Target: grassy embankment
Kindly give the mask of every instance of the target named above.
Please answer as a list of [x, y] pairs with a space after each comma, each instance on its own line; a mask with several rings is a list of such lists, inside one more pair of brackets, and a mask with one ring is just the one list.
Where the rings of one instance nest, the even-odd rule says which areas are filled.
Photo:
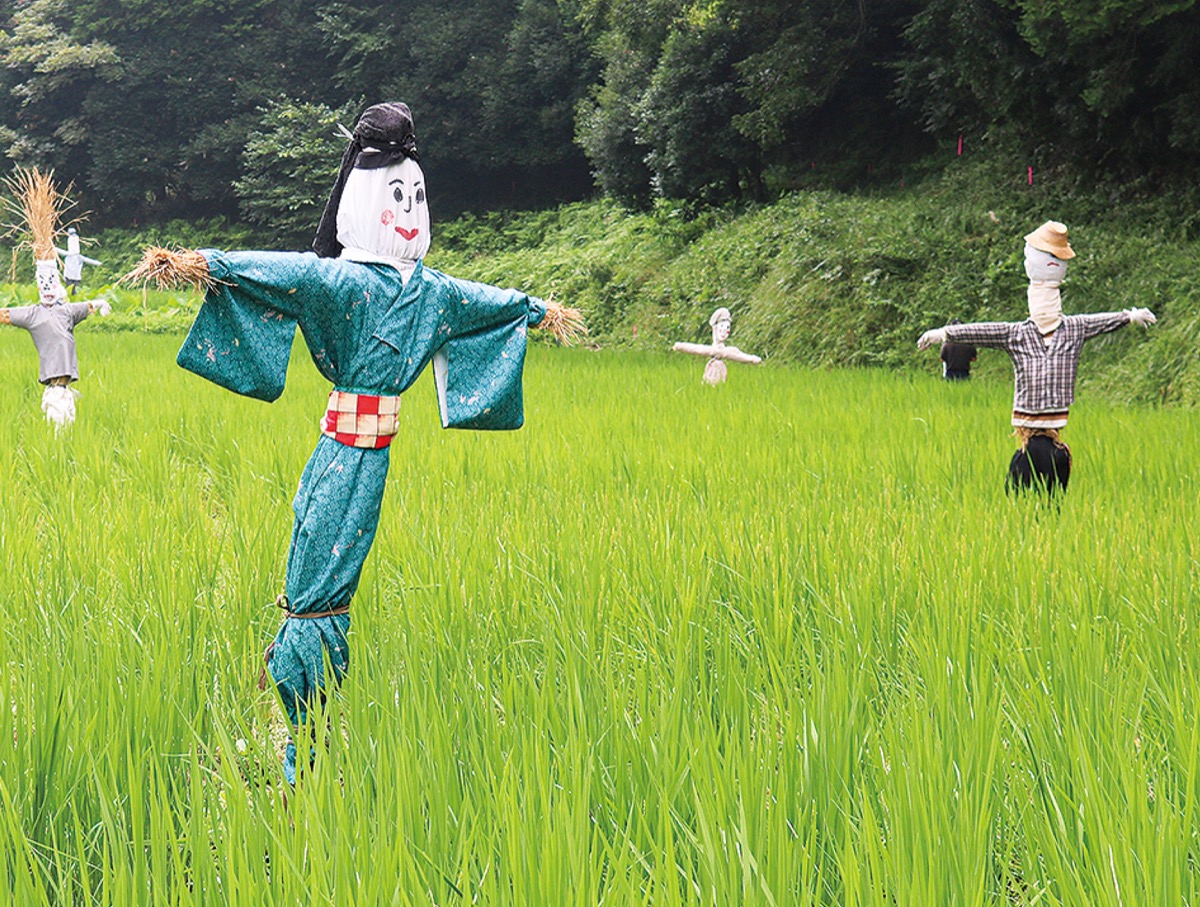
[[[674, 340], [708, 340], [708, 315], [720, 304], [734, 311], [734, 344], [774, 361], [819, 366], [880, 366], [936, 371], [936, 355], [916, 355], [914, 341], [921, 331], [949, 320], [1013, 320], [1025, 317], [1022, 235], [1050, 216], [1069, 223], [1077, 253], [1063, 291], [1067, 312], [1105, 311], [1148, 305], [1160, 316], [1158, 327], [1121, 331], [1090, 343], [1081, 371], [1082, 382], [1112, 400], [1195, 405], [1200, 399], [1200, 217], [1165, 198], [1134, 202], [1085, 193], [1051, 181], [1033, 188], [984, 162], [923, 181], [919, 186], [885, 193], [848, 195], [819, 191], [795, 193], [771, 205], [749, 210], [714, 210], [688, 217], [669, 205], [647, 214], [628, 213], [605, 201], [573, 205], [547, 212], [499, 214], [436, 225], [431, 265], [456, 275], [555, 296], [585, 309], [596, 343], [623, 348], [666, 350]], [[274, 248], [270, 239], [217, 222], [170, 224], [150, 232], [108, 231], [90, 250], [106, 264], [87, 273], [94, 288], [131, 268], [142, 246], [151, 243], [228, 248]], [[184, 330], [196, 306], [194, 295], [112, 290], [118, 314], [91, 329]], [[983, 352], [979, 374], [1007, 381], [1011, 370], [1003, 354]], [[8, 301], [33, 299], [31, 283], [6, 288]]]

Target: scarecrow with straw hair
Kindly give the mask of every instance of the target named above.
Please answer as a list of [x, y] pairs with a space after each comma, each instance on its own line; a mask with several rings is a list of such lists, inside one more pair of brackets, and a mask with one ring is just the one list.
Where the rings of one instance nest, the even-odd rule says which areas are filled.
[[1147, 326], [1156, 322], [1155, 314], [1146, 308], [1133, 308], [1118, 312], [1064, 316], [1059, 288], [1066, 276], [1069, 260], [1075, 256], [1064, 224], [1050, 220], [1025, 237], [1025, 270], [1030, 282], [1027, 293], [1029, 318], [1020, 322], [953, 324], [925, 332], [918, 340], [919, 350], [945, 342], [964, 343], [1005, 350], [1013, 361], [1015, 385], [1012, 425], [1019, 446], [1010, 463], [1007, 487], [1020, 491], [1035, 485], [1050, 494], [1067, 488], [1071, 467], [1070, 451], [1059, 435], [1067, 423], [1074, 392], [1078, 363], [1087, 340], [1133, 323]]
[[91, 314], [109, 315], [111, 307], [107, 300], [70, 303], [60, 277], [56, 255], [55, 237], [61, 215], [73, 205], [54, 185], [52, 173], [44, 173], [36, 168], [18, 169], [5, 182], [14, 197], [6, 203], [18, 221], [10, 228], [9, 235], [24, 235], [34, 252], [39, 304], [0, 309], [0, 324], [9, 324], [29, 331], [39, 356], [39, 382], [45, 386], [41, 409], [57, 431], [73, 424], [76, 416], [76, 392], [69, 386], [80, 378], [73, 328]]
[[[410, 110], [399, 102], [370, 106], [357, 122], [313, 244], [315, 253], [184, 251], [149, 249], [129, 279], [156, 280], [161, 286], [195, 283], [205, 288], [205, 300], [178, 357], [179, 365], [234, 392], [269, 401], [281, 394], [295, 330], [298, 324], [315, 366], [333, 385], [315, 449], [301, 477], [294, 501], [295, 519], [287, 561], [285, 591], [277, 600], [287, 616], [266, 655], [266, 665], [289, 717], [294, 737], [324, 699], [326, 658], [336, 685], [348, 668], [349, 607], [376, 532], [401, 396], [431, 364], [443, 426], [484, 430], [516, 429], [523, 424], [522, 377], [528, 327], [542, 326], [566, 343], [584, 330], [578, 311], [516, 291], [455, 279], [423, 265], [430, 240], [425, 178], [420, 166]], [[296, 782], [296, 745], [290, 738], [283, 766], [289, 782]]]

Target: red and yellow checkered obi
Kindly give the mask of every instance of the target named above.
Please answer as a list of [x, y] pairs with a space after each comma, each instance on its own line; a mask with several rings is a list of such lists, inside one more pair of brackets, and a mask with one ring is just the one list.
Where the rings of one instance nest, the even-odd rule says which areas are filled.
[[321, 424], [322, 434], [350, 447], [377, 449], [388, 446], [397, 432], [400, 396], [380, 396], [335, 390], [330, 391], [326, 412]]

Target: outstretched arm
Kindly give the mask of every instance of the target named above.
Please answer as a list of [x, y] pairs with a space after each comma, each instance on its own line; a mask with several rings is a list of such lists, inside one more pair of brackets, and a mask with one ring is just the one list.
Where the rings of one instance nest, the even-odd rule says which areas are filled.
[[228, 305], [235, 302], [256, 308], [267, 316], [300, 319], [306, 312], [327, 310], [334, 302], [331, 297], [347, 263], [336, 259], [321, 259], [311, 253], [258, 251], [172, 250], [160, 247], [149, 247], [135, 269], [121, 278], [120, 283], [152, 283], [162, 290], [190, 286], [205, 292], [207, 302], [218, 298]]
[[925, 350], [934, 345], [940, 345], [946, 342], [945, 328], [927, 330], [918, 338], [917, 345], [919, 350]]
[[587, 334], [588, 330], [579, 309], [563, 306], [551, 297], [543, 302], [544, 314], [534, 326], [550, 332], [555, 336], [558, 341], [566, 345], [570, 345], [581, 336]]
[[30, 321], [35, 310], [41, 306], [28, 305], [8, 308], [0, 308], [0, 324], [7, 324], [28, 330], [30, 326]]
[[207, 259], [197, 251], [152, 246], [145, 249], [142, 258], [134, 269], [120, 278], [118, 283], [152, 283], [159, 289], [166, 290], [189, 286], [205, 291], [215, 283], [209, 271]]
[[1085, 339], [1090, 339], [1101, 334], [1114, 331], [1132, 322], [1146, 327], [1157, 322], [1153, 312], [1146, 308], [1133, 308], [1119, 312], [1097, 313], [1081, 315], [1076, 317], [1083, 323]]
[[1154, 313], [1148, 308], [1139, 308], [1135, 307], [1124, 311], [1129, 317], [1130, 323], [1134, 323], [1147, 327], [1152, 324], [1156, 324], [1157, 319]]
[[980, 322], [969, 324], [955, 324], [925, 332], [918, 340], [918, 348], [923, 350], [933, 345], [948, 341], [965, 343], [994, 348], [1007, 349], [1011, 341], [1013, 329], [1020, 323], [1000, 322]]
[[542, 300], [519, 291], [455, 278], [443, 274], [431, 275], [431, 280], [437, 280], [440, 291], [450, 300], [448, 325], [452, 336], [457, 337], [493, 329], [523, 317], [530, 326], [550, 331], [561, 342], [568, 344], [587, 332], [581, 313], [576, 309], [564, 306], [553, 299]]

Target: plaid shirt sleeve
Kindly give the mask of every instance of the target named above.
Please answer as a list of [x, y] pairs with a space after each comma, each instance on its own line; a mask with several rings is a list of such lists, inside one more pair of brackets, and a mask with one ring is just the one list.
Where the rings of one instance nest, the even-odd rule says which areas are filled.
[[1008, 350], [1011, 345], [1015, 324], [1010, 322], [983, 322], [979, 323], [948, 325], [944, 329], [947, 341], [973, 344], [979, 346]]
[[1084, 330], [1084, 340], [1090, 339], [1101, 334], [1114, 331], [1129, 324], [1130, 320], [1128, 312], [1099, 313], [1075, 316], [1082, 323]]

